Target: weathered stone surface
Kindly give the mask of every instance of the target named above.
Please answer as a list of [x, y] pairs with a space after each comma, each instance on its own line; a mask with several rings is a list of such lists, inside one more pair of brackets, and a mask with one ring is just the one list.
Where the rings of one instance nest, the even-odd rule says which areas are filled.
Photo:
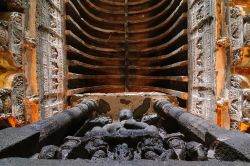
[[[200, 148], [200, 149], [195, 145], [203, 145], [196, 142], [190, 143], [188, 153], [186, 153], [186, 143], [184, 140], [184, 135], [180, 133], [173, 133], [169, 134], [163, 128], [159, 129], [155, 125], [150, 125], [144, 122], [133, 119], [133, 112], [128, 109], [122, 109], [119, 114], [119, 122], [108, 121], [108, 124], [104, 125], [97, 124], [86, 131], [77, 130], [84, 133], [77, 132], [78, 137], [72, 136], [68, 136], [60, 147], [51, 146], [51, 145], [43, 147], [38, 157], [43, 156], [39, 159], [60, 159], [64, 160], [71, 159], [78, 159], [76, 158], [95, 160], [103, 159], [112, 160], [134, 160], [143, 159], [164, 161], [172, 159], [182, 160], [186, 160], [186, 157], [189, 157], [189, 160], [195, 159], [196, 160], [207, 160], [206, 155], [207, 150]], [[87, 123], [93, 121], [89, 119], [83, 126]]]
[[40, 132], [40, 137], [39, 141], [41, 145], [48, 144], [56, 144], [61, 143], [66, 136], [74, 133], [80, 127], [78, 126], [82, 126], [85, 121], [86, 120], [92, 116], [93, 111], [97, 109], [97, 106], [95, 102], [96, 101], [87, 100], [83, 101], [74, 107], [63, 112], [57, 114], [52, 117], [45, 119], [33, 124], [26, 126], [28, 127], [36, 130]]
[[24, 51], [23, 47], [24, 35], [24, 29], [25, 31], [24, 24], [25, 20], [24, 18], [24, 14], [22, 13], [24, 5], [22, 0], [13, 0], [9, 1], [3, 0], [0, 6], [0, 10], [7, 11], [1, 15], [0, 26], [1, 35], [0, 40], [0, 57], [1, 61], [0, 65], [2, 70], [0, 74], [2, 78], [1, 83], [1, 88], [7, 89], [11, 92], [7, 99], [4, 102], [5, 108], [7, 103], [9, 103], [11, 108], [7, 113], [12, 116], [18, 119], [18, 124], [24, 123], [24, 107], [23, 100], [25, 96], [25, 79], [22, 73], [23, 57]]
[[237, 131], [230, 131], [219, 128], [217, 126], [213, 127], [214, 126], [208, 126], [207, 131], [207, 140], [208, 142], [212, 141], [212, 146], [214, 147], [215, 151], [215, 158], [226, 161], [239, 160], [241, 160], [250, 161], [250, 135]]
[[116, 166], [136, 166], [134, 165], [141, 166], [174, 166], [172, 165], [181, 166], [195, 166], [193, 165], [206, 166], [210, 165], [213, 166], [248, 166], [249, 164], [250, 163], [242, 162], [233, 162], [213, 161], [195, 162], [181, 161], [177, 161], [171, 160], [162, 162], [162, 161], [139, 160], [135, 161], [116, 161], [108, 160], [110, 161], [97, 160], [93, 161], [89, 160], [79, 160], [81, 159], [75, 160], [34, 160], [18, 158], [7, 158], [5, 159], [1, 159], [0, 161], [0, 165], [4, 165], [3, 166], [7, 165], [26, 166], [24, 165], [41, 166], [53, 166], [57, 165], [64, 166], [69, 166], [67, 165], [76, 166], [82, 165], [91, 166], [111, 166], [109, 165]]
[[159, 114], [166, 118], [170, 118], [176, 121], [178, 125], [180, 130], [184, 133], [190, 133], [188, 134], [197, 138], [201, 141], [210, 146], [214, 146], [215, 154], [215, 158], [222, 160], [241, 160], [250, 161], [250, 135], [243, 133], [234, 131], [230, 131], [220, 128], [205, 121], [201, 118], [191, 114], [183, 111], [182, 109], [177, 107], [173, 105], [167, 101], [161, 100], [163, 101], [159, 101], [155, 104], [155, 108]]
[[38, 155], [38, 159], [55, 159], [59, 150], [60, 149], [56, 146], [52, 145], [48, 145], [48, 146], [43, 147], [40, 154]]
[[10, 68], [21, 67], [22, 65], [23, 46], [24, 32], [24, 14], [16, 12], [10, 12], [12, 13], [8, 13], [5, 20], [0, 20], [0, 28], [1, 32], [0, 43], [1, 56], [5, 55], [7, 57], [9, 56], [8, 53], [11, 54], [11, 59], [9, 59], [10, 66], [11, 64]]
[[65, 74], [65, 56], [63, 48], [64, 42], [64, 36], [63, 32], [64, 24], [62, 15], [64, 9], [62, 4], [62, 0], [39, 0], [37, 6], [37, 21], [36, 25], [38, 30], [37, 53], [38, 71], [37, 69], [39, 92], [39, 98], [41, 105], [41, 119], [45, 118], [50, 117], [59, 112], [63, 111], [65, 106], [65, 96], [66, 88], [65, 83], [66, 79]]
[[21, 121], [25, 122], [24, 121], [24, 116], [25, 112], [24, 101], [23, 102], [25, 95], [25, 79], [23, 75], [24, 74], [16, 74], [14, 78], [13, 77], [12, 89], [12, 93], [11, 97], [12, 101], [12, 115], [16, 117]]
[[0, 111], [1, 115], [3, 112], [4, 114], [11, 113], [11, 90], [9, 89], [1, 89], [0, 92]]
[[28, 127], [23, 127], [21, 128], [7, 128], [0, 131], [0, 158], [11, 157], [29, 157], [32, 155], [38, 150], [39, 146], [39, 139], [40, 133], [37, 131]]
[[215, 0], [200, 1], [194, 0], [188, 0], [188, 9], [189, 13], [188, 17], [189, 23], [188, 27], [189, 31], [189, 67], [189, 99], [188, 110], [193, 114], [201, 117], [214, 123], [216, 102], [215, 97], [216, 91], [215, 84], [216, 77], [215, 68], [215, 10]]
[[40, 147], [44, 145], [50, 143], [60, 143], [68, 134], [73, 133], [77, 130], [77, 127], [81, 126], [87, 118], [91, 116], [92, 113], [97, 107], [94, 101], [87, 100], [89, 101], [84, 101], [78, 105], [64, 112], [58, 114], [50, 118], [46, 119], [34, 124], [28, 125], [24, 127], [20, 128], [10, 128], [4, 129], [0, 131], [0, 158], [9, 157], [29, 157], [38, 151]]

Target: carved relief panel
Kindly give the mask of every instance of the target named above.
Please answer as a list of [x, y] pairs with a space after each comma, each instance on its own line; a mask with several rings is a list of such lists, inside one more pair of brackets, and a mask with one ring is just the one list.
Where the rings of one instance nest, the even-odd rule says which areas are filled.
[[3, 50], [3, 51], [8, 49], [9, 43], [9, 37], [8, 28], [9, 30], [8, 22], [4, 21], [0, 21], [0, 49]]
[[231, 84], [229, 91], [229, 100], [230, 104], [229, 111], [231, 121], [230, 126], [231, 124], [231, 129], [239, 129], [242, 122], [250, 122], [249, 119], [250, 117], [248, 113], [249, 111], [248, 100], [249, 96], [248, 90], [250, 86], [249, 81], [250, 75], [249, 66], [250, 68], [249, 40], [249, 36], [250, 28], [249, 24], [250, 22], [249, 15], [245, 13], [241, 6], [230, 6], [229, 26], [229, 30], [231, 45], [231, 65], [232, 69]]
[[0, 100], [0, 110], [1, 116], [13, 116], [22, 123], [24, 122], [24, 116], [25, 108], [23, 103], [25, 95], [25, 79], [23, 75], [22, 64], [23, 66], [23, 58], [24, 36], [24, 16], [23, 12], [25, 7], [24, 1], [20, 0], [16, 0], [8, 1], [4, 0], [1, 2], [0, 9], [1, 13], [0, 18], [0, 69], [0, 93], [1, 91]]
[[230, 37], [231, 41], [232, 55], [232, 65], [236, 65], [240, 63], [241, 62], [243, 57], [242, 56], [242, 51], [241, 49], [243, 45], [243, 20], [241, 15], [241, 11], [239, 7], [235, 7], [230, 9]]
[[42, 118], [45, 118], [51, 116], [56, 113], [63, 110], [64, 104], [64, 78], [64, 55], [63, 46], [64, 42], [63, 37], [63, 26], [62, 13], [63, 15], [62, 0], [51, 0], [53, 1], [45, 0], [41, 0], [38, 4], [38, 18], [37, 22], [38, 32], [38, 55], [37, 59], [39, 63], [39, 91], [40, 96], [41, 110]]
[[8, 21], [4, 20], [0, 20], [0, 32], [1, 30], [0, 43], [1, 55], [7, 55], [9, 52], [11, 55], [11, 57], [16, 68], [17, 67], [21, 67], [22, 65], [22, 54], [23, 48], [24, 30], [24, 26], [23, 28], [24, 22], [23, 14], [15, 12], [13, 12], [8, 14], [9, 16], [7, 17], [9, 17]]
[[214, 116], [215, 104], [215, 48], [215, 34], [214, 5], [214, 1], [196, 0], [188, 0], [189, 10], [189, 15], [188, 19], [189, 23], [189, 75], [190, 79], [189, 84], [189, 108], [190, 112], [194, 114], [202, 117], [208, 120], [213, 121]]
[[243, 92], [241, 88], [241, 84], [243, 80], [242, 79], [241, 77], [237, 75], [233, 75], [231, 78], [231, 87], [229, 93], [229, 102], [230, 108], [229, 106], [230, 124], [230, 128], [233, 129], [238, 129], [239, 123], [241, 120], [242, 116], [242, 112], [243, 96]]
[[12, 13], [11, 16], [11, 24], [10, 24], [12, 31], [11, 29], [10, 36], [11, 34], [10, 41], [11, 39], [10, 43], [9, 48], [11, 51], [13, 55], [13, 60], [14, 58], [15, 63], [17, 66], [21, 66], [22, 64], [22, 54], [23, 48], [24, 30], [24, 21], [23, 14], [19, 13]]

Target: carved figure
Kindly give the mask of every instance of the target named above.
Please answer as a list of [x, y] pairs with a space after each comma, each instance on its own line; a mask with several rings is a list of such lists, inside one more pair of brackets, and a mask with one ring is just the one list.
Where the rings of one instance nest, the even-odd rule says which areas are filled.
[[[133, 117], [133, 111], [126, 109], [120, 111], [119, 118], [120, 121], [112, 124], [111, 125], [112, 119], [100, 116], [89, 121], [78, 131], [83, 131], [82, 128], [89, 129], [89, 131], [81, 137], [76, 137], [70, 136], [66, 137], [65, 143], [59, 147], [44, 147], [40, 153], [38, 158], [63, 159], [73, 159], [80, 158], [94, 160], [104, 159], [119, 160], [130, 160], [141, 159], [165, 161], [170, 159], [187, 160], [207, 160], [207, 154], [206, 150], [202, 144], [195, 142], [190, 142], [186, 143], [184, 140], [184, 135], [180, 133], [173, 133], [169, 134], [162, 128], [158, 128], [155, 126], [148, 124], [157, 124], [159, 118], [157, 114], [152, 114], [144, 116], [141, 121], [136, 121]], [[93, 124], [90, 128], [86, 128], [86, 124]]]
[[56, 159], [59, 151], [59, 147], [53, 145], [49, 145], [44, 147], [43, 147], [41, 151], [38, 156], [38, 159]]
[[205, 148], [202, 144], [192, 141], [190, 143], [189, 141], [186, 145], [187, 160], [198, 161], [202, 161], [207, 160], [207, 152]]

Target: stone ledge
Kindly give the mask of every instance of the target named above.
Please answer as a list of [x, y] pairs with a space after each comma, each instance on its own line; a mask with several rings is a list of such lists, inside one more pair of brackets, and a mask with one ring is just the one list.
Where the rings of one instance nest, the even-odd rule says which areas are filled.
[[209, 147], [213, 149], [215, 153], [215, 158], [219, 160], [235, 161], [236, 160], [250, 161], [250, 135], [248, 134], [236, 131], [232, 131], [226, 130], [216, 126], [201, 118], [191, 114], [192, 113], [185, 112], [180, 108], [173, 105], [165, 100], [161, 100], [155, 103], [155, 108], [159, 114], [168, 119], [174, 120], [177, 124], [179, 129], [184, 133], [189, 136], [194, 137], [200, 141], [204, 143]]
[[11, 157], [29, 157], [35, 153], [38, 149], [39, 145], [38, 147], [40, 133], [37, 131], [28, 127], [24, 127], [20, 128], [8, 128], [1, 130], [0, 135], [0, 158]]
[[38, 166], [54, 166], [58, 165], [63, 166], [69, 166], [67, 165], [73, 166], [77, 166], [81, 165], [88, 166], [111, 166], [109, 165], [116, 166], [174, 166], [172, 165], [179, 166], [192, 166], [196, 165], [203, 166], [210, 166], [208, 165], [215, 166], [247, 166], [250, 164], [246, 162], [235, 162], [215, 161], [208, 161], [198, 162], [194, 161], [190, 162], [186, 161], [178, 161], [170, 160], [165, 162], [159, 161], [142, 160], [134, 161], [122, 161], [102, 160], [95, 161], [87, 160], [79, 160], [81, 159], [73, 160], [37, 160], [33, 159], [13, 158], [7, 158], [5, 159], [1, 159], [0, 161], [0, 165], [4, 165], [2, 166], [8, 165], [23, 166], [27, 165]]

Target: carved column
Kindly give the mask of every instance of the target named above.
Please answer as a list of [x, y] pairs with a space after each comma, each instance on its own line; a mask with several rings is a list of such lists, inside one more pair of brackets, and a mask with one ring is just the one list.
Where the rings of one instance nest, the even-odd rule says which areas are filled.
[[58, 112], [63, 110], [64, 104], [64, 88], [65, 84], [64, 65], [64, 49], [63, 51], [64, 40], [63, 31], [64, 33], [63, 9], [63, 0], [39, 0], [37, 6], [38, 6], [37, 17], [38, 40], [37, 56], [38, 68], [38, 74], [39, 98], [41, 106], [41, 117], [44, 118], [49, 117]]
[[1, 56], [7, 56], [12, 59], [10, 60], [7, 58], [2, 58], [9, 62], [10, 64], [11, 62], [12, 68], [18, 68], [22, 66], [22, 53], [23, 49], [24, 29], [24, 17], [22, 13], [13, 12], [11, 13], [6, 14], [8, 18], [7, 20], [0, 20], [0, 32], [1, 30], [0, 42]]
[[241, 88], [241, 85], [243, 80], [240, 76], [236, 75], [233, 75], [231, 78], [231, 86], [229, 92], [229, 102], [230, 108], [229, 106], [230, 124], [230, 128], [233, 129], [238, 129], [239, 125], [240, 120], [241, 122], [242, 114], [243, 96], [243, 92]]
[[249, 50], [250, 52], [249, 42], [250, 22], [249, 15], [245, 14], [244, 9], [239, 6], [230, 6], [229, 25], [229, 31], [231, 46], [231, 52], [230, 56], [231, 60], [231, 68], [232, 74], [230, 82], [231, 82], [231, 86], [229, 88], [229, 99], [230, 129], [240, 129], [241, 122], [245, 122], [250, 123], [249, 118], [250, 118], [249, 114], [250, 110], [249, 105], [249, 97], [250, 79], [249, 81], [250, 75], [250, 55]]
[[190, 112], [214, 123], [215, 115], [216, 102], [215, 91], [216, 84], [215, 61], [215, 0], [188, 0], [188, 14], [189, 44], [189, 103], [188, 107]]
[[25, 79], [23, 73], [23, 54], [24, 32], [24, 15], [22, 12], [24, 11], [25, 5], [23, 0], [14, 0], [6, 1], [8, 0], [3, 0], [0, 5], [0, 11], [4, 13], [0, 13], [0, 69], [1, 67], [0, 76], [0, 94], [1, 92], [0, 99], [1, 110], [0, 112], [2, 116], [8, 116], [10, 115], [16, 117], [21, 123], [24, 122], [24, 112], [25, 110], [23, 102], [25, 95]]

